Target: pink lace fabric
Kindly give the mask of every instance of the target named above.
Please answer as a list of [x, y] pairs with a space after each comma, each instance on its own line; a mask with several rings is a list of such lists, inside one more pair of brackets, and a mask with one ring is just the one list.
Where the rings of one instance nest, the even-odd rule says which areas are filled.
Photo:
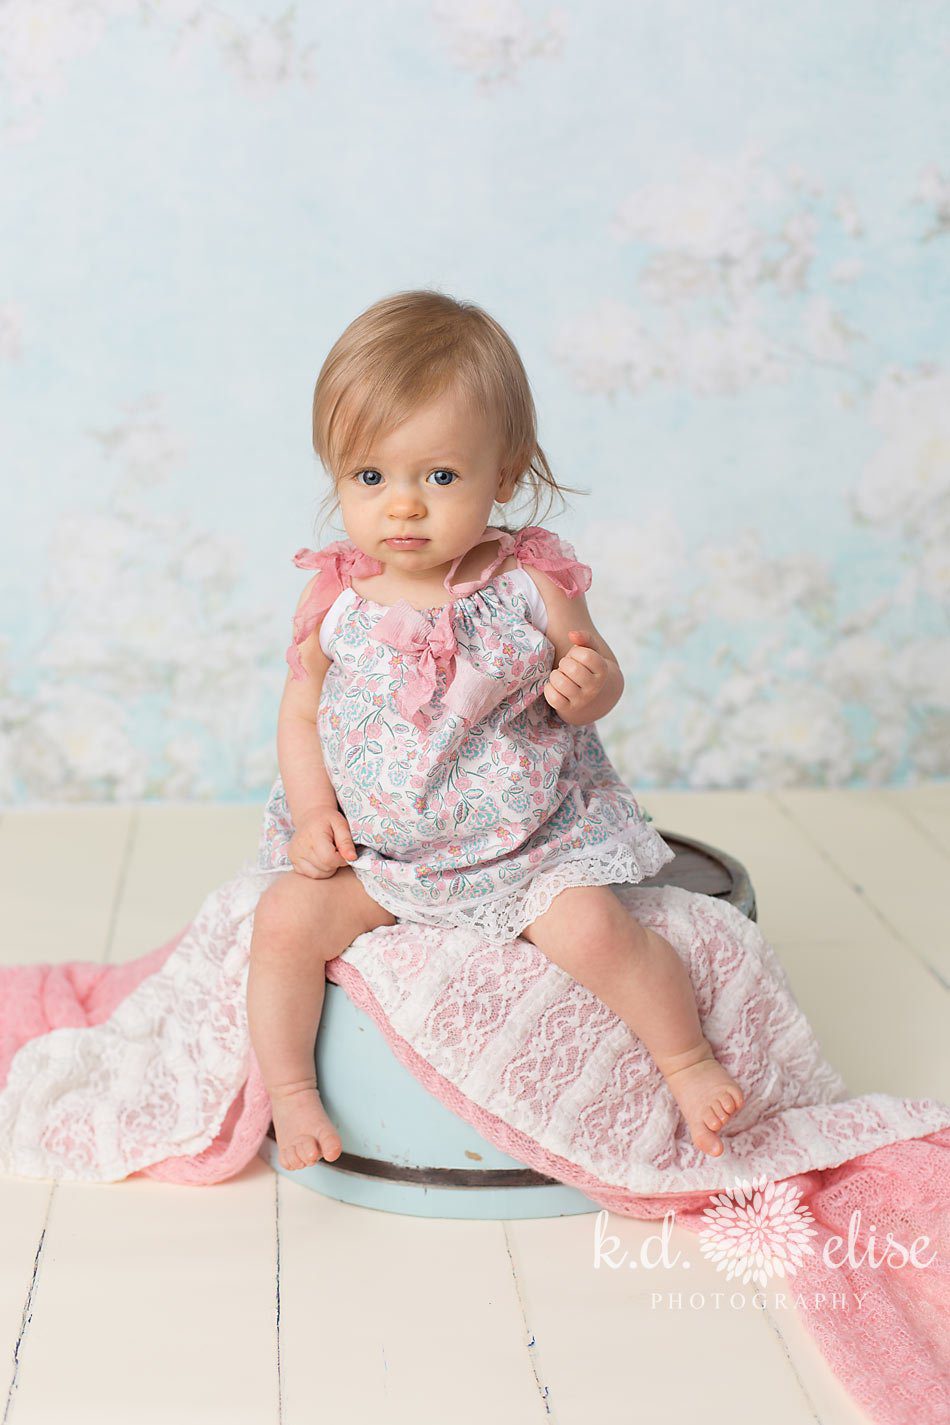
[[[698, 1231], [711, 1193], [757, 1174], [798, 1185], [821, 1233], [794, 1282], [797, 1293], [849, 1291], [864, 1297], [861, 1309], [846, 1313], [801, 1307], [818, 1346], [856, 1401], [881, 1425], [946, 1425], [950, 1360], [950, 1106], [871, 1092], [854, 1098], [822, 1053], [776, 956], [756, 925], [726, 902], [675, 887], [622, 886], [616, 892], [638, 920], [669, 938], [690, 971], [706, 1036], [746, 1092], [746, 1103], [726, 1128], [726, 1153], [714, 1160], [694, 1149], [674, 1100], [642, 1045], [604, 1005], [523, 938], [498, 946], [470, 932], [396, 923], [362, 935], [327, 967], [328, 977], [371, 1017], [397, 1057], [430, 1092], [506, 1153], [626, 1216], [657, 1219], [672, 1208], [679, 1224]], [[166, 1181], [210, 1185], [234, 1176], [257, 1154], [270, 1121], [269, 1106], [247, 1033], [245, 1001], [249, 942], [255, 906], [271, 875], [251, 863], [207, 896], [194, 919], [172, 940], [121, 966], [83, 962], [0, 968], [0, 1169], [33, 1179], [113, 1182], [136, 1173]], [[908, 1245], [925, 1236], [937, 1257], [927, 1268], [825, 1267], [819, 1249], [831, 1233], [846, 1239], [854, 1210], [861, 1210], [859, 1249], [872, 1229]]]

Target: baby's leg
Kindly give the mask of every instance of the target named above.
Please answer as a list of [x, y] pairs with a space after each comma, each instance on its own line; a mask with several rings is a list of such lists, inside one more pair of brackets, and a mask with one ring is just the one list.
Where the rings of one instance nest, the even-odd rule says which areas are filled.
[[341, 867], [330, 877], [314, 878], [292, 871], [280, 876], [264, 891], [255, 910], [247, 988], [248, 1031], [270, 1099], [280, 1161], [283, 1167], [298, 1170], [322, 1156], [332, 1161], [341, 1153], [340, 1137], [324, 1109], [317, 1091], [314, 1056], [315, 1042], [324, 999], [325, 963], [345, 950], [360, 933], [395, 922], [395, 917], [371, 899], [350, 867]]
[[745, 1100], [740, 1088], [715, 1058], [702, 1030], [688, 973], [674, 947], [660, 935], [640, 925], [608, 886], [568, 888], [558, 894], [547, 911], [520, 934], [540, 947], [548, 957], [607, 1004], [643, 1042], [666, 1079], [685, 1118], [695, 1146], [716, 1157], [724, 1150], [717, 1132]]

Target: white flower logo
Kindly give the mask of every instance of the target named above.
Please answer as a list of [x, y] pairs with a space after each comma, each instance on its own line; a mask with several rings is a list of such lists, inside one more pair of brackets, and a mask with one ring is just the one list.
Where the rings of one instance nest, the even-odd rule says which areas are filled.
[[764, 1288], [773, 1274], [780, 1277], [794, 1276], [805, 1254], [814, 1250], [806, 1238], [816, 1235], [816, 1229], [808, 1224], [814, 1220], [807, 1206], [801, 1204], [799, 1190], [784, 1183], [774, 1183], [761, 1176], [750, 1180], [737, 1179], [731, 1191], [712, 1195], [711, 1200], [718, 1205], [703, 1210], [710, 1224], [700, 1230], [701, 1252], [715, 1262], [718, 1270], [725, 1270], [729, 1280], [741, 1277], [743, 1284], [753, 1280]]

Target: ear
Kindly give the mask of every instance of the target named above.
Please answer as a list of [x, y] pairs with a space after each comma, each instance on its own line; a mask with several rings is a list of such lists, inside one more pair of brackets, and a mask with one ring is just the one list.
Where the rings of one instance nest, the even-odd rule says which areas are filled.
[[497, 492], [495, 497], [496, 503], [503, 504], [508, 502], [512, 497], [514, 486], [514, 480], [511, 474], [503, 468], [499, 472]]

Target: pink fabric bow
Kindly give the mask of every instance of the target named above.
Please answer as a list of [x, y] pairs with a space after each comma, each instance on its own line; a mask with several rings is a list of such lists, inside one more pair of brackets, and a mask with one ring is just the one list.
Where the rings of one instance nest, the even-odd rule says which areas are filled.
[[[478, 722], [505, 691], [501, 680], [479, 672], [468, 660], [459, 656], [453, 628], [454, 600], [480, 589], [504, 560], [513, 552], [521, 563], [539, 568], [572, 599], [591, 587], [591, 568], [577, 560], [573, 546], [542, 526], [527, 526], [514, 535], [489, 525], [483, 535], [499, 539], [496, 554], [475, 580], [453, 584], [451, 579], [463, 556], [457, 556], [443, 583], [454, 599], [444, 607], [434, 626], [405, 599], [397, 601], [369, 635], [414, 657], [415, 663], [395, 699], [400, 711], [423, 731], [429, 721], [420, 711], [434, 696], [438, 667], [445, 667], [448, 675], [444, 707], [470, 723]], [[293, 622], [293, 639], [285, 654], [296, 680], [308, 677], [298, 650], [351, 577], [383, 573], [385, 565], [347, 540], [339, 540], [317, 551], [301, 548], [293, 557], [299, 568], [319, 568], [319, 575]]]
[[419, 711], [430, 702], [435, 692], [438, 668], [443, 667], [447, 673], [447, 686], [443, 704], [446, 710], [456, 713], [468, 723], [477, 721], [504, 691], [504, 686], [499, 680], [481, 673], [459, 654], [452, 621], [452, 604], [444, 605], [437, 621], [431, 627], [423, 614], [403, 599], [392, 606], [370, 632], [369, 636], [409, 655], [414, 660], [405, 683], [394, 695], [399, 711], [423, 731], [430, 720]]
[[322, 615], [350, 580], [351, 576], [374, 575], [383, 572], [384, 564], [364, 552], [347, 540], [333, 542], [316, 551], [302, 547], [293, 557], [293, 561], [299, 568], [319, 568], [320, 572], [304, 604], [293, 618], [293, 637], [285, 656], [296, 681], [309, 677], [303, 665], [297, 646], [308, 638]]

